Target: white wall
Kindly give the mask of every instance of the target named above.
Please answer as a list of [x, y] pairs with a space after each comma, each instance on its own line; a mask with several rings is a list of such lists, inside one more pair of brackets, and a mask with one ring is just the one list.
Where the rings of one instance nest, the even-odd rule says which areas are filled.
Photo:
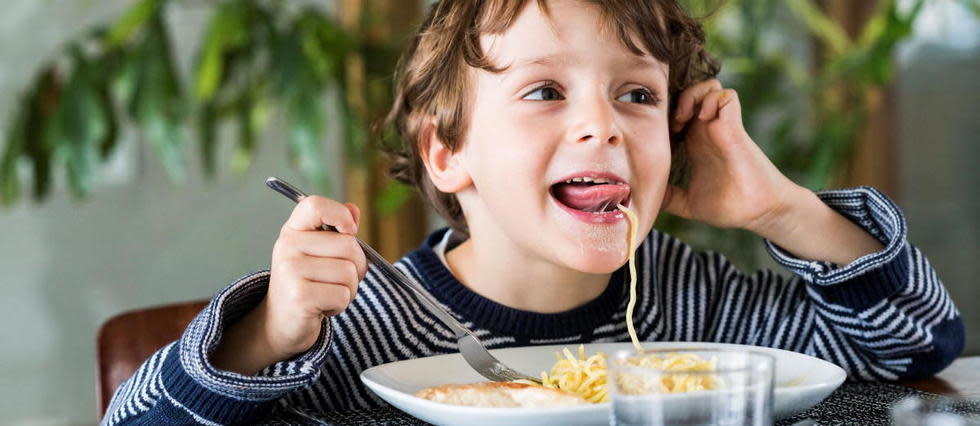
[[[261, 138], [256, 162], [246, 176], [235, 176], [223, 169], [215, 182], [204, 182], [195, 162], [191, 164], [189, 183], [179, 187], [168, 183], [153, 151], [138, 144], [139, 136], [130, 131], [122, 149], [100, 179], [98, 188], [88, 202], [73, 202], [61, 184], [49, 201], [39, 205], [26, 200], [14, 208], [0, 211], [0, 335], [0, 424], [95, 424], [96, 418], [94, 339], [97, 328], [107, 317], [125, 310], [176, 301], [205, 298], [244, 273], [268, 267], [271, 248], [280, 227], [292, 208], [292, 202], [265, 187], [264, 178], [275, 174], [300, 185], [301, 181], [287, 163], [283, 137], [273, 127]], [[94, 23], [114, 16], [131, 1], [60, 1], [6, 0], [0, 19], [0, 131], [5, 126], [15, 100], [32, 75], [61, 42]], [[176, 24], [178, 47], [186, 69], [203, 20], [203, 9], [177, 9], [169, 18]], [[189, 157], [196, 156], [192, 138], [187, 147]], [[339, 153], [331, 148], [326, 158], [337, 158]]]

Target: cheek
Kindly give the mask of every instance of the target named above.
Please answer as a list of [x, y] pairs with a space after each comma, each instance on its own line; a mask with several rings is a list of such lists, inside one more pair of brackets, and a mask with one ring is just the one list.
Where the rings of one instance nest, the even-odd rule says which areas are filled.
[[649, 134], [658, 135], [652, 138], [647, 138], [633, 147], [630, 157], [633, 163], [632, 168], [636, 177], [636, 181], [639, 185], [637, 195], [643, 194], [635, 199], [639, 204], [634, 205], [641, 210], [659, 211], [662, 199], [669, 177], [671, 165], [671, 150], [668, 133], [664, 131], [653, 131]]
[[498, 111], [487, 111], [481, 117], [481, 123], [473, 127], [474, 149], [469, 154], [467, 159], [474, 167], [474, 178], [485, 181], [492, 179], [498, 182], [514, 182], [518, 179], [525, 178], [535, 179], [545, 170], [551, 147], [546, 141], [548, 129], [541, 125], [541, 120], [518, 114], [511, 115]]
[[634, 160], [634, 169], [641, 178], [642, 183], [659, 182], [661, 177], [665, 182], [670, 169], [672, 152], [665, 118], [658, 117], [652, 124], [639, 129], [633, 133], [636, 137], [631, 140], [638, 141], [630, 146], [631, 153], [630, 157]]

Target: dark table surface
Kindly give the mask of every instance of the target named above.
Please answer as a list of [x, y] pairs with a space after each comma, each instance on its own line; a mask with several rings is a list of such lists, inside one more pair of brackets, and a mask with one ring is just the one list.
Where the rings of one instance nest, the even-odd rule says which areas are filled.
[[980, 399], [980, 356], [961, 357], [940, 373], [932, 378], [900, 382], [901, 385], [924, 391], [941, 395], [970, 399]]
[[[980, 422], [980, 356], [972, 356], [958, 359], [944, 371], [932, 378], [893, 383], [847, 382], [820, 404], [794, 417], [777, 422], [777, 426], [792, 425], [800, 421], [817, 425], [860, 425], [865, 426], [890, 425], [889, 410], [894, 403], [906, 397], [915, 397], [925, 400], [953, 397], [963, 399], [951, 406], [948, 410]], [[414, 426], [427, 424], [392, 407], [384, 407], [375, 410], [321, 414], [306, 413], [299, 411], [279, 412], [275, 419], [262, 424], [268, 425], [304, 424], [333, 425], [374, 425], [378, 424]]]

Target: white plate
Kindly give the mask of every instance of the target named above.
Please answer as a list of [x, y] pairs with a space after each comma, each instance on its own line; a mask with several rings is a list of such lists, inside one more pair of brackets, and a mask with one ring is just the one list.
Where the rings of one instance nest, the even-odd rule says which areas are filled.
[[[486, 408], [459, 406], [438, 403], [415, 397], [415, 393], [423, 388], [447, 384], [472, 383], [487, 381], [470, 368], [459, 354], [449, 354], [389, 363], [373, 367], [362, 372], [360, 378], [369, 388], [390, 404], [419, 419], [439, 425], [466, 424], [518, 425], [523, 424], [549, 425], [570, 424], [608, 424], [609, 403], [569, 407], [540, 409], [514, 408]], [[774, 414], [777, 419], [790, 416], [814, 406], [832, 393], [847, 377], [843, 369], [829, 362], [794, 352], [762, 347], [728, 344], [687, 342], [643, 343], [644, 348], [655, 349], [696, 348], [753, 350], [769, 354], [775, 358]], [[511, 348], [491, 350], [492, 354], [509, 366], [529, 374], [537, 374], [550, 369], [555, 360], [555, 352], [567, 347], [577, 353], [577, 344]], [[632, 348], [631, 343], [585, 343], [586, 355], [603, 352], [609, 355], [618, 350]]]

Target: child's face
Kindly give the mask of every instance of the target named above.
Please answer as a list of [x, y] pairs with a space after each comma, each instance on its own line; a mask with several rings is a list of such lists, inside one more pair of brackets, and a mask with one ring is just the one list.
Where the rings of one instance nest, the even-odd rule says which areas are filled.
[[[500, 74], [473, 69], [473, 100], [470, 111], [470, 127], [458, 155], [473, 184], [457, 194], [474, 238], [504, 242], [526, 255], [587, 273], [609, 273], [624, 264], [628, 223], [614, 205], [621, 201], [638, 212], [640, 240], [649, 231], [661, 205], [670, 166], [667, 106], [667, 66], [648, 55], [638, 56], [630, 52], [611, 30], [601, 30], [599, 10], [581, 1], [549, 1], [550, 18], [532, 1], [505, 34], [482, 37], [483, 47], [496, 66], [510, 66]], [[613, 183], [602, 185], [563, 182], [578, 176], [610, 179]], [[587, 212], [608, 202], [610, 212], [599, 214]]]

